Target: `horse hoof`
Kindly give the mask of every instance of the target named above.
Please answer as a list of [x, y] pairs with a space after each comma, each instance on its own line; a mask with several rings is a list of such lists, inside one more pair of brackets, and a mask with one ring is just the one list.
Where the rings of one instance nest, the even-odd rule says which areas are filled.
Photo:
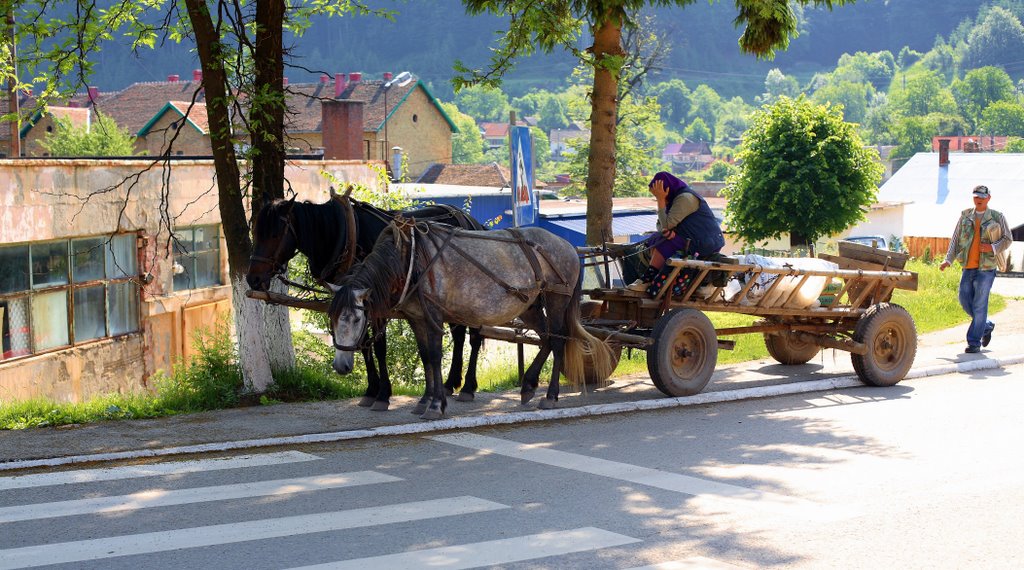
[[389, 408], [389, 403], [385, 401], [374, 401], [370, 408], [371, 411], [387, 411]]
[[557, 407], [557, 401], [552, 399], [544, 398], [538, 404], [538, 409], [553, 409]]
[[424, 420], [440, 420], [443, 416], [443, 412], [438, 410], [428, 409], [421, 414], [420, 418]]
[[530, 402], [535, 395], [535, 391], [530, 390], [528, 391], [521, 392], [521, 405], [525, 405]]
[[475, 397], [473, 393], [464, 392], [460, 392], [455, 398], [456, 401], [465, 402], [470, 402], [474, 401]]
[[364, 396], [359, 400], [358, 405], [360, 407], [370, 407], [374, 404], [376, 400], [372, 397], [368, 396]]
[[418, 403], [412, 411], [412, 414], [420, 415], [425, 413], [427, 409], [428, 405], [425, 403]]

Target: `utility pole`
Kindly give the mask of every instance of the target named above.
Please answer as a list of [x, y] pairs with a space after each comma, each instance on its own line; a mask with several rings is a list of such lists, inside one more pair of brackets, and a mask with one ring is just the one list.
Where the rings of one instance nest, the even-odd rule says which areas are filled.
[[9, 99], [8, 112], [14, 116], [14, 120], [10, 122], [10, 158], [17, 158], [21, 156], [20, 137], [20, 111], [18, 103], [17, 82], [17, 54], [16, 46], [17, 42], [13, 4], [9, 6], [6, 20], [10, 39], [11, 65], [12, 75], [9, 79], [8, 92]]

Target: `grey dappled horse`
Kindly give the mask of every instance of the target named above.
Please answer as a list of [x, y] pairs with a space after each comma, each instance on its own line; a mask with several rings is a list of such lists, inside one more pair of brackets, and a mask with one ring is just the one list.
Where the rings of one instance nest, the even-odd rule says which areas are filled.
[[554, 354], [552, 376], [545, 399], [537, 407], [554, 408], [559, 395], [559, 377], [562, 371], [573, 385], [583, 385], [585, 356], [589, 355], [595, 376], [608, 377], [613, 367], [611, 349], [581, 326], [579, 310], [581, 291], [579, 257], [573, 245], [541, 228], [495, 231], [469, 231], [427, 222], [398, 221], [381, 234], [370, 254], [339, 282], [329, 312], [335, 350], [335, 368], [352, 366], [353, 353], [361, 345], [370, 320], [395, 313], [409, 322], [416, 338], [425, 373], [426, 391], [414, 413], [421, 413], [422, 419], [439, 419], [446, 410], [446, 394], [441, 379], [441, 323], [456, 322], [472, 327], [505, 325], [518, 318], [542, 339], [541, 350], [527, 371], [521, 391], [521, 400], [524, 405], [535, 395], [541, 369], [550, 352]]

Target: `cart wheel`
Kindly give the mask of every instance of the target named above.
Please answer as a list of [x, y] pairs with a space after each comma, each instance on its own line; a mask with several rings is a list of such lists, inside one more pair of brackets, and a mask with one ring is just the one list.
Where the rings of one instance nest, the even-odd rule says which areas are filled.
[[697, 394], [707, 385], [714, 371], [717, 360], [717, 338], [714, 326], [705, 314], [695, 309], [675, 309], [659, 318], [652, 333], [654, 344], [647, 349], [647, 365], [654, 385], [666, 395], [676, 397]]
[[809, 362], [820, 351], [820, 347], [812, 343], [804, 342], [785, 332], [777, 333], [764, 333], [765, 345], [771, 357], [781, 364], [786, 365], [799, 365]]
[[[602, 378], [594, 374], [592, 360], [588, 355], [584, 355], [584, 383], [587, 388], [600, 388], [610, 385], [609, 379], [610, 375]], [[609, 345], [612, 355], [612, 362], [611, 373], [615, 369], [621, 357], [622, 351], [622, 345]]]
[[913, 319], [903, 307], [889, 303], [882, 303], [870, 306], [857, 323], [853, 336], [854, 341], [866, 343], [868, 351], [865, 355], [851, 354], [852, 364], [859, 378], [866, 384], [874, 386], [891, 386], [903, 379], [911, 367], [915, 358], [917, 345], [917, 334]]

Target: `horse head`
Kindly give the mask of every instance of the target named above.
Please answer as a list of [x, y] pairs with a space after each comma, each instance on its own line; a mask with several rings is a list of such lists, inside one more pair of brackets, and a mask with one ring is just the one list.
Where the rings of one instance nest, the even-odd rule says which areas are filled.
[[358, 289], [350, 285], [342, 285], [338, 286], [329, 284], [334, 296], [328, 312], [332, 335], [332, 341], [335, 351], [335, 357], [333, 361], [333, 367], [336, 372], [343, 375], [349, 374], [352, 370], [354, 365], [354, 353], [361, 348], [367, 332], [369, 321], [365, 303], [370, 294], [370, 289]]
[[246, 280], [252, 290], [267, 291], [274, 276], [285, 271], [289, 260], [294, 256], [297, 250], [298, 238], [294, 225], [293, 211], [295, 204], [295, 198], [288, 200], [275, 200], [263, 206], [257, 215], [254, 225], [254, 243]]

